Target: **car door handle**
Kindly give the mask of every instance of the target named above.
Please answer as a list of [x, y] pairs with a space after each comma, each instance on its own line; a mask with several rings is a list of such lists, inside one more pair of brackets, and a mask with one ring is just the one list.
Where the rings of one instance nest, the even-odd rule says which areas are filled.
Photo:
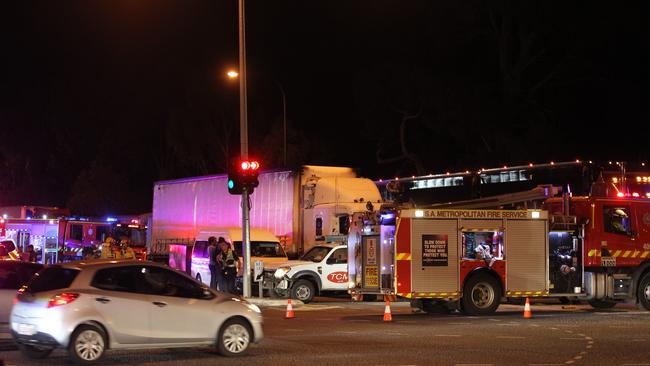
[[154, 302], [153, 303], [153, 304], [159, 307], [163, 307], [167, 306], [167, 303], [163, 302], [160, 302], [156, 301]]
[[102, 303], [107, 303], [111, 301], [110, 299], [101, 297], [102, 298], [95, 298], [96, 301]]

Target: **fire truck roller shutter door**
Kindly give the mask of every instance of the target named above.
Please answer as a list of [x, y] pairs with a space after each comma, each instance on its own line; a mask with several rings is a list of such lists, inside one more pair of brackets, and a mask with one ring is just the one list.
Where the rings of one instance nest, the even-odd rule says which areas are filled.
[[506, 224], [504, 249], [506, 262], [506, 292], [522, 292], [539, 291], [548, 292], [548, 225], [546, 220], [506, 220]]
[[459, 274], [459, 243], [458, 220], [454, 219], [412, 219], [411, 251], [412, 255], [411, 268], [413, 293], [452, 293], [459, 290], [458, 278]]

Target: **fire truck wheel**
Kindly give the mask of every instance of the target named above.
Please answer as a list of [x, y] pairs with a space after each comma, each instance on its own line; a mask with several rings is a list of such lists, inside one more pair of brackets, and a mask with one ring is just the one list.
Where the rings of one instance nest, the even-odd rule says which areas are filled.
[[301, 279], [297, 281], [293, 286], [291, 290], [291, 297], [299, 300], [303, 302], [303, 303], [307, 303], [311, 302], [315, 294], [315, 289], [313, 284], [308, 280]]
[[612, 301], [603, 300], [595, 299], [591, 299], [593, 300], [588, 300], [588, 302], [593, 308], [598, 309], [606, 309], [613, 308], [616, 304], [616, 302]]
[[638, 289], [638, 302], [637, 304], [639, 309], [643, 310], [650, 311], [650, 271], [649, 273], [644, 274], [640, 282]]
[[471, 315], [484, 315], [494, 313], [499, 305], [501, 297], [501, 292], [499, 283], [491, 276], [484, 274], [479, 274], [466, 281], [463, 291], [463, 296], [461, 300], [461, 307], [464, 313]]

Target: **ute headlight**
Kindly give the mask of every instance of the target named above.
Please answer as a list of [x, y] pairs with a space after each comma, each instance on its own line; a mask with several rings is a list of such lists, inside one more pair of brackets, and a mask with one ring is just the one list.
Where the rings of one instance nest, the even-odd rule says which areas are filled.
[[277, 279], [283, 279], [285, 275], [289, 272], [291, 268], [289, 267], [283, 267], [279, 268], [275, 271], [274, 276]]

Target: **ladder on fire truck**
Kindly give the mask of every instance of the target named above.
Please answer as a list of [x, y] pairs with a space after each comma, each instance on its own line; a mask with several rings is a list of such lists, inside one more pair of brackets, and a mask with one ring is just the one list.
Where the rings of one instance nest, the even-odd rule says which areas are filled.
[[460, 201], [441, 203], [430, 205], [415, 207], [424, 209], [437, 208], [476, 209], [504, 209], [508, 208], [525, 209], [537, 209], [543, 201], [558, 194], [562, 191], [561, 187], [549, 185], [540, 185], [530, 190], [511, 193], [488, 197]]

